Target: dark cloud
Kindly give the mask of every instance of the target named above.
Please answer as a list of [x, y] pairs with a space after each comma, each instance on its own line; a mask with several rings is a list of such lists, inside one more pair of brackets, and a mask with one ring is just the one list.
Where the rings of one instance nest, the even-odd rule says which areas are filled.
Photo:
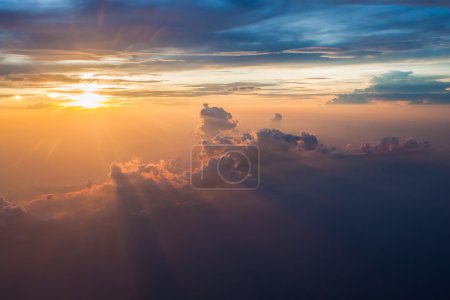
[[213, 95], [219, 95], [242, 94], [256, 94], [264, 88], [272, 87], [276, 84], [272, 84], [253, 82], [231, 82], [233, 83], [221, 84], [215, 84], [193, 85], [184, 85], [188, 89], [184, 91], [185, 95], [188, 97], [194, 97]]
[[25, 216], [26, 213], [24, 209], [20, 206], [10, 202], [6, 201], [4, 198], [0, 197], [0, 222], [6, 219], [11, 219], [19, 217]]
[[220, 107], [211, 107], [210, 108], [208, 104], [204, 104], [204, 106], [200, 113], [202, 123], [199, 127], [199, 130], [202, 135], [206, 137], [212, 137], [223, 131], [231, 130], [235, 128], [237, 124], [237, 121], [232, 119], [232, 115]]
[[290, 49], [282, 51], [285, 53], [300, 54], [336, 54], [341, 52], [342, 50], [338, 48], [328, 47], [304, 47], [302, 48]]
[[449, 34], [448, 19], [450, 12], [447, 5], [442, 2], [404, 1], [365, 1], [357, 5], [352, 1], [328, 1], [318, 4], [313, 1], [224, 1], [126, 1], [73, 1], [68, 5], [57, 5], [51, 0], [45, 9], [35, 9], [36, 5], [26, 6], [11, 2], [0, 7], [0, 46], [2, 50], [25, 54], [40, 60], [86, 59], [95, 60], [117, 51], [138, 57], [144, 54], [152, 57], [145, 60], [147, 64], [162, 65], [168, 69], [173, 67], [168, 61], [177, 62], [177, 68], [196, 68], [207, 65], [247, 65], [274, 62], [349, 60], [356, 62], [367, 61], [401, 60], [413, 58], [447, 57], [449, 53], [448, 38]]
[[397, 137], [383, 137], [376, 145], [372, 146], [368, 143], [361, 144], [359, 148], [355, 151], [356, 153], [377, 154], [400, 153], [408, 153], [425, 152], [430, 150], [431, 144], [427, 141], [423, 142], [419, 142], [411, 137], [401, 140]]
[[[262, 129], [239, 136], [230, 137], [217, 135], [212, 139], [208, 141], [203, 141], [200, 151], [193, 153], [191, 164], [191, 183], [194, 188], [205, 188], [209, 189], [214, 188], [255, 188], [259, 187], [260, 173], [259, 167], [272, 164], [279, 160], [295, 160], [301, 152], [317, 152], [322, 151], [325, 147], [319, 144], [315, 136], [303, 132], [299, 135], [287, 134], [275, 129]], [[239, 185], [233, 184], [240, 181]]]
[[[15, 48], [42, 49], [45, 44], [45, 48], [57, 50], [64, 49], [77, 51], [81, 49], [129, 49], [130, 44], [137, 48], [147, 48], [147, 45], [157, 43], [157, 48], [170, 47], [184, 47], [197, 45], [207, 39], [213, 41], [213, 33], [240, 24], [246, 24], [265, 17], [255, 12], [259, 10], [258, 6], [236, 5], [221, 8], [197, 3], [189, 3], [182, 1], [153, 1], [149, 2], [143, 1], [124, 3], [120, 3], [116, 1], [102, 3], [97, 1], [82, 1], [70, 6], [47, 11], [33, 10], [12, 11], [4, 9], [0, 14], [0, 24], [12, 35], [3, 42], [15, 43]], [[62, 15], [70, 14], [70, 21]], [[102, 22], [98, 21], [101, 14]]]
[[248, 140], [253, 142], [257, 144], [260, 149], [261, 147], [263, 152], [282, 152], [277, 154], [278, 157], [285, 152], [293, 150], [296, 151], [309, 151], [316, 150], [319, 145], [317, 137], [313, 135], [303, 132], [299, 135], [287, 134], [275, 129], [264, 129], [253, 132]]
[[[204, 173], [216, 170], [217, 158], [223, 156], [225, 148], [208, 149], [209, 145], [239, 145], [244, 153], [254, 156], [249, 147], [258, 147], [261, 154], [261, 186], [255, 191], [201, 191], [190, 188], [189, 166], [180, 161], [173, 160], [150, 163], [139, 161], [112, 164], [108, 181], [100, 184], [91, 184], [73, 192], [44, 195], [22, 203], [27, 210], [26, 216], [0, 227], [0, 285], [3, 296], [9, 299], [29, 299], [37, 294], [48, 299], [97, 299], [106, 297], [110, 299], [222, 299], [323, 298], [344, 299], [397, 297], [447, 299], [449, 274], [446, 262], [449, 251], [450, 209], [446, 199], [449, 174], [449, 161], [429, 155], [430, 151], [414, 151], [426, 145], [411, 139], [384, 138], [368, 151], [324, 151], [316, 136], [305, 133], [297, 135], [269, 129], [262, 129], [236, 137], [216, 136], [202, 144], [207, 161], [203, 166]], [[243, 171], [240, 157], [226, 152], [222, 170], [231, 176]], [[24, 209], [0, 199], [0, 217], [23, 214]], [[220, 108], [205, 106], [204, 114], [227, 121], [232, 120], [231, 114]], [[203, 168], [194, 168], [194, 175], [198, 176]], [[16, 288], [26, 282], [27, 289]]]
[[391, 72], [372, 78], [370, 87], [363, 89], [359, 89], [347, 94], [340, 94], [334, 99], [328, 102], [331, 104], [354, 104], [369, 103], [373, 101], [406, 101], [412, 104], [450, 104], [450, 83], [438, 80], [440, 77], [422, 76], [412, 75], [412, 72], [392, 71]]
[[283, 118], [281, 113], [275, 113], [275, 114], [271, 120], [270, 123], [271, 121], [271, 126], [275, 126], [275, 127], [280, 125]]
[[12, 82], [17, 82], [24, 83], [22, 82], [41, 83], [49, 82], [64, 83], [78, 83], [82, 80], [77, 76], [70, 76], [62, 74], [12, 74], [10, 75], [1, 77], [0, 79], [3, 81], [9, 81], [8, 85]]

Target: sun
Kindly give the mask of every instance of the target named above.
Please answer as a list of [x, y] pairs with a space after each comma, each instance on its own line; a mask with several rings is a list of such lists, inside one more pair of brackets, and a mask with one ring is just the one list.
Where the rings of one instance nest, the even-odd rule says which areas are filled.
[[93, 108], [98, 108], [104, 106], [105, 106], [106, 97], [95, 93], [89, 92], [84, 92], [84, 93], [77, 95], [71, 97], [72, 102], [66, 103], [66, 106], [70, 106], [86, 108], [92, 109]]
[[[79, 84], [71, 86], [71, 87], [81, 92], [74, 95], [66, 96], [67, 99], [72, 100], [61, 105], [71, 107], [76, 107], [90, 109], [98, 108], [107, 106], [108, 98], [105, 96], [95, 92], [102, 89], [101, 86], [94, 84]], [[55, 94], [48, 95], [52, 98], [60, 96]]]

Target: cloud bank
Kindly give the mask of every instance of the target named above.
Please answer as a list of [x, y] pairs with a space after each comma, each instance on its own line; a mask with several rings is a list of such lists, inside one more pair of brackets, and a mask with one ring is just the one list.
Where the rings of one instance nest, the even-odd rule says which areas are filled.
[[[68, 193], [43, 195], [16, 205], [0, 199], [0, 219], [27, 211], [23, 217], [0, 226], [1, 250], [0, 286], [5, 297], [12, 299], [27, 299], [38, 293], [44, 298], [95, 299], [106, 297], [110, 299], [177, 299], [322, 298], [371, 298], [431, 296], [435, 299], [444, 298], [448, 284], [445, 262], [450, 250], [450, 242], [446, 237], [450, 227], [450, 209], [446, 200], [449, 172], [448, 161], [433, 156], [429, 144], [410, 139], [388, 137], [373, 146], [364, 146], [356, 150], [336, 149], [322, 144], [317, 136], [307, 133], [287, 133], [274, 129], [261, 129], [231, 137], [226, 134], [237, 126], [233, 121], [234, 126], [221, 126], [217, 136], [202, 140], [204, 165], [195, 165], [193, 171], [182, 161], [173, 160], [150, 163], [137, 160], [111, 163], [108, 181]], [[217, 171], [216, 165], [220, 157], [224, 157], [223, 171], [232, 176], [245, 170], [242, 156], [224, 152], [224, 148], [210, 148], [211, 145], [239, 145], [241, 151], [249, 156], [254, 155], [250, 148], [259, 147], [261, 157], [261, 186], [256, 191], [201, 191], [190, 188], [190, 175], [207, 174], [216, 187], [221, 186], [221, 179], [208, 174]], [[204, 106], [204, 114], [226, 124], [234, 119], [224, 108]], [[27, 289], [16, 288], [26, 281]], [[411, 279], [409, 269], [416, 275]]]
[[450, 104], [450, 82], [441, 81], [437, 78], [432, 76], [414, 76], [412, 72], [392, 71], [379, 76], [373, 77], [370, 82], [370, 87], [363, 89], [359, 89], [347, 94], [340, 94], [335, 98], [327, 103], [332, 104], [363, 104], [370, 103], [374, 101], [405, 101], [411, 104]]
[[372, 146], [368, 143], [364, 143], [355, 151], [361, 153], [372, 154], [405, 153], [424, 152], [430, 150], [431, 144], [427, 141], [423, 142], [419, 142], [412, 138], [406, 138], [402, 140], [396, 137], [385, 137], [378, 142], [375, 146]]
[[25, 215], [25, 210], [21, 207], [20, 206], [13, 203], [7, 201], [2, 197], [0, 197], [0, 219], [5, 218], [11, 218], [20, 217]]

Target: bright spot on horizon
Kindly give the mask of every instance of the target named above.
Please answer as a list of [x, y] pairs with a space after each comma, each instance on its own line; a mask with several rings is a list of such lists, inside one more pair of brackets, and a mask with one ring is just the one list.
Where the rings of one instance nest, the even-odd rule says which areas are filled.
[[85, 92], [85, 93], [69, 97], [73, 101], [66, 103], [63, 104], [63, 106], [78, 107], [92, 109], [106, 106], [105, 103], [108, 99], [104, 96], [90, 92]]
[[[91, 109], [103, 107], [107, 106], [108, 98], [107, 96], [96, 93], [97, 91], [101, 90], [105, 87], [94, 83], [82, 83], [69, 86], [68, 87], [77, 90], [81, 92], [80, 94], [70, 95], [65, 94], [65, 98], [72, 100], [61, 104], [62, 106], [71, 107], [77, 107]], [[53, 99], [62, 97], [60, 93], [51, 93], [47, 95]], [[68, 88], [65, 86], [64, 89]]]

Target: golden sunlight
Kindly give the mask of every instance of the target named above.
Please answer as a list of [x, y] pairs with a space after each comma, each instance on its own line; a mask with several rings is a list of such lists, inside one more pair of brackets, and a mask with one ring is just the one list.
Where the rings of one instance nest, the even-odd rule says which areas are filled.
[[85, 92], [82, 94], [77, 95], [69, 97], [74, 101], [72, 101], [64, 104], [65, 107], [66, 106], [79, 107], [92, 109], [93, 108], [98, 108], [104, 106], [105, 106], [106, 97], [101, 95], [90, 92]]
[[70, 88], [78, 92], [82, 92], [74, 95], [67, 95], [56, 93], [51, 93], [47, 95], [51, 98], [56, 98], [63, 97], [72, 101], [66, 102], [61, 104], [62, 106], [71, 107], [87, 108], [88, 109], [98, 108], [107, 106], [108, 98], [107, 96], [96, 93], [96, 91], [100, 90], [103, 88], [101, 85], [89, 83], [83, 83], [63, 87], [65, 89]]

